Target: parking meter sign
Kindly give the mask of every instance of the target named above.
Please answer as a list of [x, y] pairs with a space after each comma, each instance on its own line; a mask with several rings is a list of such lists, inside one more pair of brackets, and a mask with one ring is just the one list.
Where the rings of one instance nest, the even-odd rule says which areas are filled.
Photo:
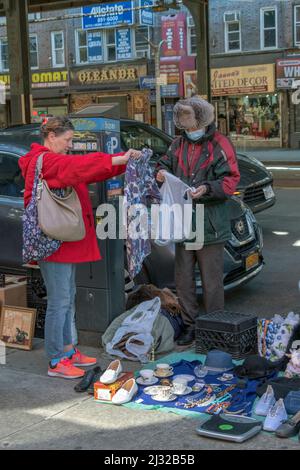
[[103, 136], [103, 140], [104, 150], [105, 153], [114, 154], [120, 152], [120, 134], [118, 133], [109, 132], [105, 132]]

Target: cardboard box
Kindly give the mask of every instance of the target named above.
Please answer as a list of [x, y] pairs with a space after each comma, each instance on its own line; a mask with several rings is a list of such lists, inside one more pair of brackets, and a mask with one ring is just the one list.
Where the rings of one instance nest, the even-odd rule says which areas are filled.
[[126, 372], [121, 374], [118, 380], [112, 384], [106, 385], [100, 382], [96, 382], [94, 385], [94, 397], [96, 401], [111, 401], [113, 397], [126, 381], [134, 377], [134, 374], [131, 372]]
[[0, 308], [3, 305], [13, 306], [20, 307], [27, 307], [27, 289], [26, 291], [27, 284], [26, 280], [21, 282], [11, 282], [4, 287], [0, 289]]

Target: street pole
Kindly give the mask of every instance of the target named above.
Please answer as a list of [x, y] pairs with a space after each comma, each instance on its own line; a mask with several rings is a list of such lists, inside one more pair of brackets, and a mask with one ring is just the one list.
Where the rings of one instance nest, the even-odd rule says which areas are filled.
[[161, 48], [164, 42], [166, 42], [167, 41], [163, 40], [157, 45], [156, 45], [151, 44], [155, 51], [155, 72], [156, 94], [156, 127], [161, 130], [162, 130], [162, 116], [161, 95], [161, 83], [159, 79], [160, 75], [160, 58]]

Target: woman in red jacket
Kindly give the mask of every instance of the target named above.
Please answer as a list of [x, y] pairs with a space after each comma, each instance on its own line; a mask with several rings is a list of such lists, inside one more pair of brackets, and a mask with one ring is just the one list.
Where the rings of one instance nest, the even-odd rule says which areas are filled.
[[130, 157], [139, 158], [141, 152], [134, 150], [130, 150], [126, 153], [111, 155], [98, 152], [85, 155], [66, 155], [72, 147], [74, 128], [70, 120], [64, 117], [53, 117], [41, 126], [41, 132], [45, 145], [32, 144], [30, 152], [19, 159], [19, 163], [25, 182], [24, 202], [26, 207], [31, 198], [37, 160], [43, 152], [43, 176], [50, 188], [64, 188], [68, 186], [73, 186], [77, 193], [82, 207], [82, 213], [87, 235], [83, 240], [74, 242], [63, 242], [56, 252], [44, 260], [39, 262], [40, 269], [47, 289], [47, 308], [45, 324], [45, 349], [50, 361], [48, 371], [49, 376], [68, 378], [78, 378], [84, 376], [84, 371], [76, 366], [89, 366], [95, 364], [97, 360], [84, 355], [74, 345], [74, 334], [72, 328], [75, 311], [75, 296], [76, 292], [75, 275], [76, 263], [97, 261], [101, 259], [93, 221], [93, 213], [87, 186], [89, 183], [103, 181], [125, 172], [127, 162]]

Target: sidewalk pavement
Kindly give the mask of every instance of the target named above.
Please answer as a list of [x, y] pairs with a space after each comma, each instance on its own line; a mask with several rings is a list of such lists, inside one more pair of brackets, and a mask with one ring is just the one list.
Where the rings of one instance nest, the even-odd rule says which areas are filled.
[[300, 165], [300, 150], [288, 149], [255, 149], [256, 150], [237, 148], [237, 150], [239, 153], [254, 157], [266, 164], [270, 165], [271, 164], [278, 165], [278, 164], [287, 166], [294, 165]]
[[[78, 381], [50, 378], [46, 375], [47, 365], [43, 349], [43, 341], [35, 338], [33, 351], [7, 349], [7, 365], [0, 365], [0, 449], [67, 449], [78, 450], [83, 449], [106, 450], [108, 456], [115, 450], [127, 450], [130, 457], [130, 450], [176, 450], [186, 451], [210, 449], [291, 449], [299, 450], [299, 441], [281, 440], [267, 433], [263, 433], [242, 444], [237, 444], [199, 437], [195, 431], [200, 420], [157, 411], [134, 410], [107, 404], [96, 403], [91, 396], [74, 392], [73, 388]], [[112, 359], [102, 350], [83, 346], [83, 352], [97, 357], [103, 370]], [[135, 371], [141, 368], [139, 363], [124, 361], [124, 369]]]

